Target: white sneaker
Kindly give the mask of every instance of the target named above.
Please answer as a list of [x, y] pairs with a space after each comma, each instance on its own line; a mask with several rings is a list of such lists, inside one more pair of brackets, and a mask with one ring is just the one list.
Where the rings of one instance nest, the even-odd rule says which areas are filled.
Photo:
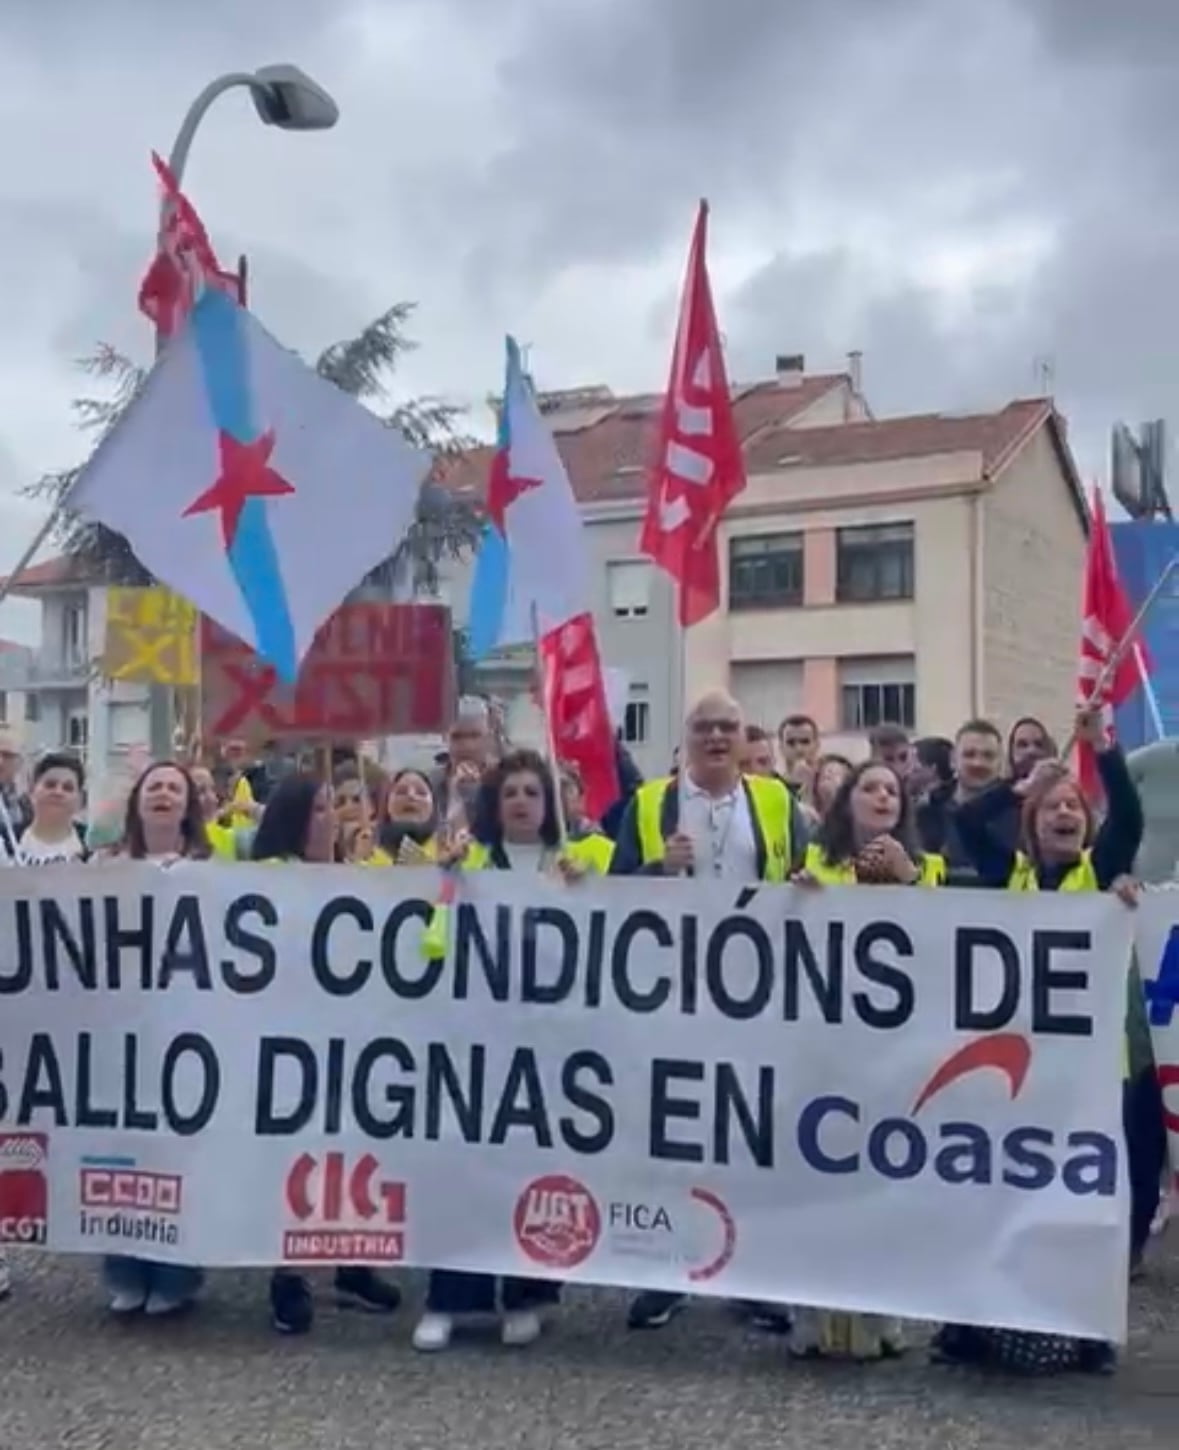
[[12, 1287], [11, 1275], [7, 1256], [0, 1252], [0, 1302], [8, 1297]]
[[109, 1302], [109, 1309], [112, 1314], [123, 1316], [134, 1314], [144, 1309], [146, 1302], [146, 1296], [144, 1291], [140, 1289], [127, 1289], [114, 1292], [111, 1296]]
[[432, 1312], [425, 1312], [415, 1327], [412, 1337], [413, 1348], [421, 1352], [437, 1352], [445, 1349], [450, 1345], [453, 1329], [453, 1319], [450, 1315]]
[[542, 1322], [539, 1314], [530, 1310], [519, 1310], [504, 1313], [501, 1324], [501, 1344], [510, 1347], [525, 1347], [539, 1338], [542, 1332]]
[[162, 1293], [153, 1289], [148, 1296], [143, 1306], [146, 1314], [153, 1317], [165, 1317], [176, 1314], [188, 1309], [193, 1302], [191, 1297], [183, 1297]]

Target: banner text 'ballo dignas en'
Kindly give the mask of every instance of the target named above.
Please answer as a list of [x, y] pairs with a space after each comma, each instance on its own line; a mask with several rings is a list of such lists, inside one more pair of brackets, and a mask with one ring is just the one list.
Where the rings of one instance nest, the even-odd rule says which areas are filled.
[[[639, 1018], [720, 1017], [735, 1025], [757, 1018], [816, 1031], [852, 1020], [885, 1034], [912, 1020], [930, 964], [918, 961], [913, 932], [889, 913], [851, 923], [828, 911], [800, 917], [785, 906], [776, 924], [739, 909], [710, 922], [681, 897], [672, 910], [547, 901], [542, 904], [461, 902], [454, 912], [453, 947], [445, 958], [425, 959], [420, 936], [433, 908], [429, 894], [375, 902], [347, 891], [327, 896], [308, 921], [284, 921], [274, 895], [250, 889], [208, 902], [195, 875], [168, 891], [104, 892], [102, 876], [90, 875], [84, 893], [8, 901], [9, 954], [0, 970], [0, 996], [56, 994], [283, 996], [295, 974], [330, 999], [388, 997], [391, 1007], [427, 1000], [476, 1005], [496, 1035], [494, 1006], [591, 1014], [609, 1009]], [[456, 1059], [445, 1042], [414, 1043], [386, 1033], [366, 1041], [329, 1037], [322, 1052], [303, 1039], [276, 1032], [257, 1041], [254, 1127], [260, 1136], [339, 1131], [347, 1105], [361, 1130], [373, 1139], [440, 1135], [445, 1118], [470, 1141], [503, 1141], [511, 1131], [528, 1131], [543, 1145], [560, 1136], [574, 1153], [601, 1153], [613, 1137], [612, 1064], [596, 1050], [572, 1053], [562, 1065], [560, 1086], [571, 1115], [553, 1121], [547, 1108], [535, 1049], [523, 1046], [512, 1055], [505, 1081], [491, 1083], [478, 1043]], [[93, 1128], [199, 1133], [217, 1112], [223, 1069], [214, 1043], [195, 1031], [175, 1034], [156, 1063], [145, 1063], [134, 1031], [106, 1045], [120, 1054], [124, 1091], [117, 1103], [92, 1100], [95, 1035], [84, 1031], [71, 1042], [48, 1030], [33, 1035], [25, 1063], [7, 1066], [0, 1084], [0, 1120]], [[960, 1033], [997, 1033], [1024, 1015], [1032, 1037], [1093, 1037], [1095, 1019], [1077, 998], [1089, 985], [1075, 959], [1091, 948], [1091, 932], [1079, 927], [1032, 926], [1025, 939], [989, 923], [965, 922], [953, 927], [946, 966], [951, 990], [947, 1028]], [[760, 1167], [774, 1165], [775, 1066], [693, 1062], [673, 1055], [651, 1057], [651, 1155], [658, 1158], [729, 1161], [735, 1137]], [[713, 1130], [695, 1146], [676, 1140], [670, 1126], [690, 1116], [683, 1093], [693, 1085], [695, 1107], [707, 1085]], [[194, 1101], [178, 1102], [175, 1080], [196, 1070], [203, 1084]], [[295, 1102], [278, 1091], [293, 1071], [302, 1087]], [[1024, 1171], [1043, 1172], [1029, 1148]]]
[[[1009, 1275], [1054, 1273], [1031, 1249], [1048, 1222], [1070, 1224], [1069, 1244], [1118, 1260], [1125, 1195], [1119, 1121], [1120, 1042], [1131, 925], [1119, 903], [882, 888], [814, 891], [611, 879], [566, 885], [500, 872], [463, 877], [444, 957], [427, 958], [421, 941], [441, 880], [433, 870], [179, 865], [6, 872], [0, 879], [0, 1231], [3, 1235], [5, 1160], [47, 1153], [50, 1200], [65, 1205], [46, 1241], [77, 1249], [139, 1234], [193, 1262], [277, 1262], [295, 1241], [317, 1258], [353, 1256], [386, 1188], [397, 1208], [397, 1259], [458, 1267], [527, 1268], [610, 1282], [693, 1283], [687, 1227], [715, 1200], [736, 1239], [708, 1292], [740, 1292], [786, 1253], [792, 1294], [835, 1228], [878, 1242], [883, 1217], [897, 1221], [896, 1264], [918, 1218], [953, 1219], [946, 1254], [962, 1232], [994, 1242]], [[1112, 1268], [1100, 1303], [1072, 1304], [1062, 1262], [1057, 1306], [1037, 1324], [1107, 1324], [1119, 1314]], [[242, 1186], [240, 1222], [209, 1221], [191, 1205], [229, 1171]], [[121, 1200], [160, 1193], [188, 1206], [178, 1221]], [[856, 1289], [830, 1283], [816, 1302], [855, 1304]], [[307, 1238], [307, 1194], [328, 1204]], [[1016, 1229], [1026, 1236], [1027, 1262], [998, 1236]], [[476, 1212], [503, 1199], [503, 1214], [481, 1224]], [[275, 1246], [274, 1217], [295, 1217]]]

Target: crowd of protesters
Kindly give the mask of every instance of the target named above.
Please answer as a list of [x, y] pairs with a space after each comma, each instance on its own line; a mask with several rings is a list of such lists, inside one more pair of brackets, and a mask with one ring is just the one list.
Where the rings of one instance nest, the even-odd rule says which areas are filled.
[[[1108, 742], [1098, 713], [1078, 711], [1076, 735], [1095, 749], [1104, 799], [1099, 820], [1042, 722], [1023, 717], [1003, 735], [988, 719], [968, 720], [953, 739], [913, 739], [897, 724], [872, 729], [862, 761], [826, 751], [815, 720], [791, 713], [773, 730], [746, 720], [733, 698], [716, 690], [696, 701], [684, 722], [683, 742], [666, 775], [645, 782], [622, 745], [616, 747], [620, 796], [600, 821], [589, 820], [577, 771], [562, 766], [556, 779], [542, 755], [508, 745], [485, 701], [461, 701], [444, 752], [428, 767], [387, 771], [338, 753], [330, 774], [285, 766], [274, 751], [255, 761], [241, 742], [231, 742], [212, 765], [150, 764], [131, 786], [119, 828], [106, 840], [81, 826], [86, 774], [76, 757], [54, 751], [35, 760], [21, 791], [22, 754], [11, 739], [0, 734], [0, 859], [31, 866], [123, 857], [167, 863], [180, 858], [309, 863], [339, 861], [375, 868], [434, 862], [453, 867], [550, 873], [572, 881], [587, 874], [678, 875], [786, 883], [813, 890], [827, 885], [890, 884], [1001, 890], [1112, 891], [1134, 904], [1133, 866], [1144, 830], [1142, 807], [1120, 751]], [[1138, 1274], [1158, 1212], [1167, 1151], [1162, 1106], [1141, 999], [1132, 982], [1128, 994], [1128, 1056], [1123, 1105], [1132, 1202], [1129, 1230], [1131, 1272]], [[553, 1282], [437, 1270], [429, 1275], [425, 1306], [412, 1335], [419, 1351], [442, 1350], [466, 1315], [497, 1314], [503, 1344], [521, 1347], [537, 1338], [561, 1291]], [[1113, 1346], [1061, 1336], [944, 1324], [932, 1340], [936, 1360], [986, 1363], [1019, 1371], [1110, 1370], [1115, 1361]], [[790, 1353], [874, 1360], [905, 1349], [900, 1323], [887, 1317], [752, 1302], [737, 1307], [756, 1326], [788, 1337]], [[165, 1318], [191, 1306], [201, 1289], [201, 1271], [113, 1255], [103, 1265], [111, 1313]], [[308, 1279], [286, 1268], [270, 1277], [271, 1320], [280, 1333], [311, 1330], [316, 1307]], [[378, 1312], [393, 1312], [402, 1298], [396, 1285], [362, 1265], [335, 1270], [336, 1297]], [[646, 1290], [629, 1305], [629, 1327], [658, 1330], [685, 1306], [685, 1296]], [[10, 1289], [8, 1265], [0, 1257], [0, 1298]]]

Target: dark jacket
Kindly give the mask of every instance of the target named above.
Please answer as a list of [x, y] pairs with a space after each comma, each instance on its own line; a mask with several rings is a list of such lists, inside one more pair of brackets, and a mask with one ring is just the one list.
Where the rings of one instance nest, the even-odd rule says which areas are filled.
[[615, 762], [619, 788], [619, 798], [603, 813], [600, 825], [603, 834], [616, 841], [629, 804], [643, 782], [643, 776], [630, 754], [621, 742], [615, 742]]
[[[32, 821], [32, 809], [28, 797], [9, 787], [0, 786], [7, 809], [7, 813], [17, 840]], [[11, 860], [15, 853], [13, 841], [2, 816], [0, 816], [0, 859]]]
[[[973, 855], [962, 838], [958, 817], [963, 804], [955, 799], [955, 783], [949, 782], [932, 790], [926, 801], [917, 807], [915, 818], [920, 845], [923, 852], [941, 855], [946, 863], [947, 872], [945, 884], [950, 886], [971, 887], [983, 886]], [[990, 828], [993, 836], [1013, 853], [1018, 845], [1020, 826], [1020, 800], [1009, 793], [1006, 811], [997, 811]]]
[[[1118, 876], [1131, 873], [1144, 831], [1144, 818], [1140, 799], [1121, 751], [1116, 747], [1096, 754], [1097, 767], [1106, 799], [1106, 814], [1093, 840], [1091, 860], [1099, 888], [1105, 891]], [[973, 858], [981, 883], [993, 887], [1006, 887], [1015, 865], [1016, 853], [997, 828], [1013, 811], [1022, 809], [1021, 798], [1014, 793], [1012, 781], [1004, 781], [958, 808], [958, 822], [962, 841]], [[1042, 868], [1036, 875], [1041, 890], [1056, 890], [1071, 866]]]

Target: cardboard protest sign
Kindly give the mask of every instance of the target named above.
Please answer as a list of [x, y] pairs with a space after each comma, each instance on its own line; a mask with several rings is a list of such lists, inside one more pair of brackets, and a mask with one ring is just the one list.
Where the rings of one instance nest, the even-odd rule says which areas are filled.
[[320, 629], [292, 687], [281, 683], [276, 670], [236, 637], [205, 617], [202, 630], [202, 731], [205, 742], [233, 737], [250, 740], [359, 740], [383, 735], [428, 733], [447, 729], [453, 696], [453, 660], [449, 609], [440, 605], [398, 605], [362, 601], [341, 606]]
[[191, 602], [163, 587], [110, 587], [107, 592], [107, 612], [102, 664], [103, 673], [111, 680], [181, 686], [194, 686], [198, 679], [195, 645], [197, 613]]

